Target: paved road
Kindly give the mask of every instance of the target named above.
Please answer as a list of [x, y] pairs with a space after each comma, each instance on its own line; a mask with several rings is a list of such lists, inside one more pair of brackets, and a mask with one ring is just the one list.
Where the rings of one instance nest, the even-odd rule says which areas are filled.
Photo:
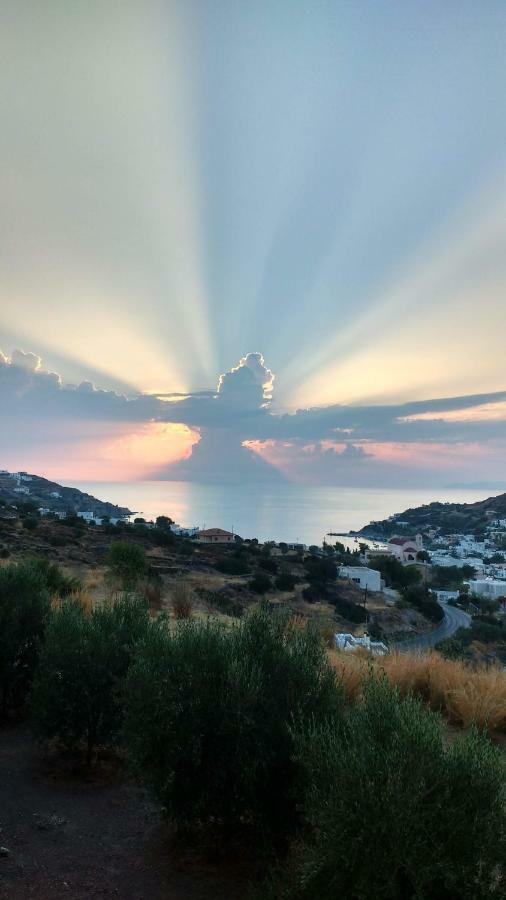
[[451, 636], [460, 628], [467, 628], [471, 626], [471, 616], [465, 612], [442, 601], [439, 601], [444, 613], [444, 618], [440, 625], [430, 633], [422, 635], [400, 642], [396, 645], [398, 650], [405, 652], [416, 650], [425, 650], [434, 647], [438, 642]]

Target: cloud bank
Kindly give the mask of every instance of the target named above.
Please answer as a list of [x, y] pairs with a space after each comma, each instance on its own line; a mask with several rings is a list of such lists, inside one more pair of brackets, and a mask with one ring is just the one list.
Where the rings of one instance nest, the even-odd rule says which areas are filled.
[[497, 454], [503, 452], [506, 439], [506, 391], [373, 406], [333, 405], [309, 408], [281, 414], [276, 411], [274, 392], [275, 376], [259, 352], [248, 353], [235, 365], [218, 377], [215, 389], [180, 395], [126, 395], [96, 387], [88, 380], [76, 385], [65, 383], [57, 373], [46, 370], [38, 354], [16, 349], [10, 358], [0, 351], [0, 406], [3, 426], [0, 441], [1, 457], [11, 460], [22, 447], [26, 458], [26, 441], [31, 440], [34, 472], [40, 469], [38, 458], [42, 433], [56, 434], [68, 443], [81, 441], [84, 433], [113, 427], [126, 433], [137, 424], [159, 430], [164, 424], [178, 424], [198, 433], [200, 439], [189, 456], [177, 464], [156, 466], [152, 476], [206, 480], [272, 480], [274, 476], [329, 483], [351, 474], [355, 480], [365, 479], [365, 472], [388, 471], [392, 478], [396, 466], [417, 476], [435, 468], [442, 471], [452, 456], [464, 459], [469, 471], [491, 464], [498, 468], [493, 477], [499, 477]]

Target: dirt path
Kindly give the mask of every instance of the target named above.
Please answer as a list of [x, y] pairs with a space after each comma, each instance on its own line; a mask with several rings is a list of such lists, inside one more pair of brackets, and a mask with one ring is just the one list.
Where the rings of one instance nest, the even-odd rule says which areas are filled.
[[26, 729], [16, 726], [0, 730], [0, 846], [7, 848], [9, 855], [0, 855], [0, 900], [61, 900], [91, 900], [116, 897], [126, 900], [234, 900], [244, 894], [244, 885], [220, 874], [216, 868], [176, 858], [169, 849], [169, 839], [156, 810], [143, 790], [128, 782], [101, 784], [58, 779], [44, 760]]

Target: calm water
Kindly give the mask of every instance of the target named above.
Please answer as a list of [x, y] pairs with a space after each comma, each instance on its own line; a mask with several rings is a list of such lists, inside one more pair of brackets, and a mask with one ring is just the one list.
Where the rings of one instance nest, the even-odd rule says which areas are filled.
[[410, 507], [417, 506], [437, 500], [455, 502], [472, 502], [488, 497], [490, 492], [433, 489], [429, 490], [403, 490], [305, 486], [290, 484], [283, 484], [275, 487], [267, 486], [208, 485], [185, 482], [159, 481], [139, 482], [72, 482], [72, 486], [88, 492], [100, 499], [126, 506], [148, 519], [164, 514], [169, 516], [182, 525], [197, 525], [201, 527], [221, 527], [245, 537], [256, 537], [260, 540], [276, 540], [320, 544], [328, 531], [345, 532], [358, 529], [375, 519], [381, 519]]

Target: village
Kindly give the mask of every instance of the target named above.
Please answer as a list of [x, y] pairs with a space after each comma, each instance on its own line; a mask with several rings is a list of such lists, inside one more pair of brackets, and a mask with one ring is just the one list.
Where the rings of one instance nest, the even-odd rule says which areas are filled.
[[[198, 590], [210, 580], [215, 600], [223, 593], [236, 609], [263, 596], [274, 606], [287, 605], [296, 613], [320, 621], [338, 648], [349, 651], [361, 647], [373, 655], [383, 655], [393, 649], [431, 649], [459, 637], [462, 655], [474, 653], [482, 660], [506, 659], [503, 625], [506, 608], [506, 563], [503, 549], [506, 536], [506, 519], [490, 515], [482, 533], [449, 533], [438, 525], [425, 524], [422, 530], [409, 534], [411, 522], [401, 514], [364, 528], [368, 535], [326, 536], [320, 546], [248, 539], [223, 528], [180, 525], [163, 515], [149, 521], [123, 507], [115, 507], [73, 489], [72, 497], [64, 497], [68, 489], [23, 472], [0, 472], [0, 524], [13, 526], [9, 548], [0, 546], [0, 555], [13, 552], [42, 554], [79, 570], [80, 564], [99, 572], [101, 559], [113, 537], [129, 536], [146, 544], [153, 572], [166, 580], [169, 594], [173, 578], [195, 578]], [[81, 524], [80, 549], [64, 535], [77, 533], [73, 525]], [[369, 536], [374, 527], [379, 537]], [[44, 506], [36, 501], [44, 496]], [[164, 550], [154, 549], [162, 542]]]

